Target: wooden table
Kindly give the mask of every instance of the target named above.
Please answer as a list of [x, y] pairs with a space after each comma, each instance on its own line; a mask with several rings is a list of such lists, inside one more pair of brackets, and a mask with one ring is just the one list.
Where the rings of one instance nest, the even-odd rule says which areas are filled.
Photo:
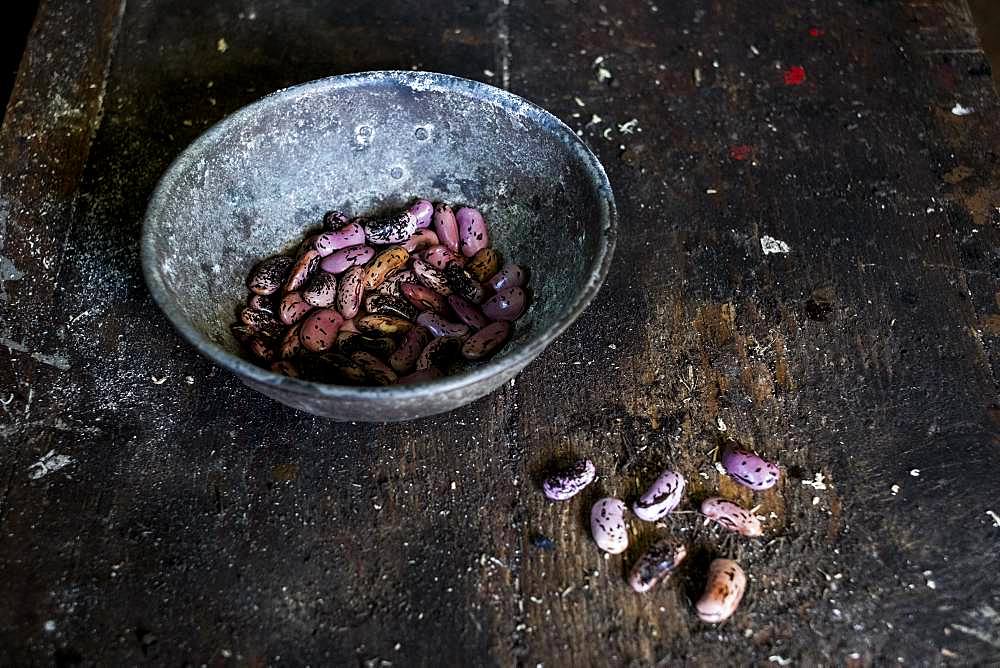
[[[995, 92], [963, 0], [752, 2], [693, 0], [414, 2], [50, 0], [43, 2], [0, 136], [0, 351], [0, 664], [9, 665], [590, 665], [868, 665], [989, 662], [1000, 657], [1000, 408], [996, 386], [1000, 368], [1000, 149]], [[399, 425], [338, 424], [299, 414], [256, 395], [185, 346], [153, 304], [139, 275], [138, 239], [146, 198], [171, 159], [210, 124], [269, 91], [297, 82], [357, 70], [413, 67], [489, 81], [543, 105], [580, 131], [608, 168], [622, 216], [620, 242], [609, 280], [589, 311], [509, 388], [447, 416]], [[630, 499], [666, 465], [688, 476], [693, 500], [718, 492], [759, 508], [767, 527], [764, 540], [736, 539], [701, 523], [693, 502], [663, 526], [634, 523], [634, 547], [623, 557], [604, 559], [587, 535], [588, 504], [604, 492]], [[708, 561], [717, 554], [738, 558], [752, 578], [745, 603], [732, 620], [715, 628], [698, 622], [692, 611]], [[650, 595], [635, 595], [622, 578], [641, 546], [669, 532], [688, 538], [692, 552], [682, 573]], [[716, 473], [712, 453], [730, 439], [783, 462], [783, 481], [768, 493], [752, 495]], [[549, 504], [538, 491], [538, 476], [553, 459], [589, 455], [600, 469], [600, 483], [570, 503]]]

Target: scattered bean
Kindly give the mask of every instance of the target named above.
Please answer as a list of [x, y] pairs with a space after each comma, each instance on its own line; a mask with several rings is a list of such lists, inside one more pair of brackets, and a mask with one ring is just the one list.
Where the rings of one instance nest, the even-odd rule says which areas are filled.
[[302, 291], [302, 297], [305, 301], [313, 306], [320, 307], [328, 307], [334, 304], [336, 300], [337, 290], [337, 279], [336, 275], [322, 270], [316, 272], [310, 280], [305, 285]]
[[293, 325], [303, 318], [313, 308], [312, 305], [305, 301], [299, 292], [286, 292], [280, 303], [278, 311], [281, 322], [287, 325]]
[[441, 243], [447, 247], [452, 251], [457, 253], [459, 250], [459, 235], [456, 217], [451, 207], [443, 203], [435, 205], [433, 217], [432, 219], [434, 230]]
[[286, 292], [296, 291], [308, 280], [319, 265], [321, 258], [319, 252], [314, 249], [303, 252], [298, 258], [293, 266], [283, 287]]
[[424, 199], [420, 199], [408, 209], [415, 219], [418, 229], [427, 228], [431, 223], [434, 211], [434, 205], [428, 200]]
[[485, 221], [479, 211], [470, 207], [462, 207], [455, 213], [458, 228], [462, 254], [468, 257], [472, 257], [480, 250], [488, 246], [490, 241]]
[[484, 303], [482, 309], [485, 316], [493, 320], [506, 320], [510, 321], [517, 320], [525, 311], [527, 300], [526, 292], [520, 287], [510, 287], [500, 291]]
[[624, 516], [626, 508], [623, 502], [614, 498], [603, 498], [592, 506], [591, 517], [591, 527], [593, 538], [600, 549], [610, 554], [619, 554], [628, 548], [628, 534]]
[[470, 336], [463, 345], [462, 354], [466, 359], [477, 360], [485, 358], [499, 350], [508, 339], [512, 331], [512, 324], [506, 321], [495, 321]]
[[492, 248], [488, 247], [483, 247], [465, 264], [465, 268], [478, 283], [482, 283], [498, 272], [502, 263], [502, 257], [499, 252]]
[[470, 301], [476, 304], [482, 303], [485, 293], [483, 287], [461, 266], [453, 262], [447, 265], [443, 271], [445, 277], [453, 291]]
[[409, 210], [367, 221], [364, 226], [368, 243], [379, 245], [400, 243], [408, 239], [417, 229], [417, 219]]
[[386, 249], [379, 253], [368, 265], [365, 286], [366, 290], [376, 290], [390, 275], [403, 269], [409, 261], [410, 255], [405, 249], [397, 246]]
[[295, 263], [295, 259], [285, 256], [278, 255], [266, 259], [257, 264], [250, 273], [247, 280], [247, 287], [254, 293], [260, 295], [271, 295], [278, 291], [287, 278]]
[[467, 325], [476, 329], [480, 329], [488, 325], [490, 321], [486, 319], [479, 308], [460, 295], [454, 295], [447, 296], [447, 302], [450, 306], [453, 312]]
[[696, 604], [697, 615], [703, 621], [709, 623], [719, 623], [729, 618], [737, 609], [743, 597], [746, 587], [746, 575], [737, 562], [729, 559], [714, 559], [709, 566], [706, 588], [702, 596]]
[[711, 497], [703, 501], [701, 505], [701, 513], [727, 529], [749, 537], [760, 536], [764, 533], [759, 518], [754, 514], [731, 501], [716, 497]]
[[662, 473], [633, 505], [633, 512], [639, 519], [649, 522], [655, 522], [674, 510], [682, 500], [686, 482], [681, 474], [668, 470]]
[[352, 267], [362, 265], [371, 260], [375, 253], [374, 249], [370, 246], [364, 245], [355, 245], [337, 251], [323, 259], [320, 266], [324, 271], [335, 274], [340, 274]]
[[441, 273], [418, 258], [414, 258], [412, 266], [415, 273], [419, 281], [427, 287], [445, 296], [453, 293], [445, 276]]
[[455, 323], [445, 320], [440, 316], [432, 312], [423, 312], [417, 317], [417, 322], [428, 329], [434, 337], [466, 337], [469, 333], [469, 328], [466, 324]]
[[377, 357], [371, 353], [360, 351], [352, 354], [351, 359], [364, 370], [366, 376], [379, 385], [390, 385], [395, 384], [398, 378], [397, 374]]
[[767, 461], [752, 452], [735, 449], [726, 449], [721, 458], [722, 464], [729, 476], [742, 485], [757, 491], [768, 489], [776, 484], [780, 475], [780, 468], [775, 464]]
[[413, 369], [421, 353], [430, 341], [432, 337], [430, 332], [423, 326], [417, 325], [407, 332], [398, 348], [389, 358], [389, 363], [393, 370], [400, 374], [407, 373]]
[[629, 583], [633, 590], [640, 593], [648, 591], [662, 580], [668, 578], [684, 559], [686, 555], [686, 549], [683, 544], [671, 538], [664, 538], [655, 543], [641, 555], [632, 568], [629, 578]]
[[413, 323], [405, 319], [388, 315], [378, 315], [368, 314], [356, 320], [356, 326], [364, 333], [391, 336], [404, 333], [408, 331], [413, 327]]
[[431, 289], [423, 285], [414, 283], [403, 283], [401, 286], [401, 291], [404, 297], [419, 311], [429, 311], [443, 316], [448, 313], [448, 303], [443, 296]]
[[487, 280], [487, 285], [497, 292], [514, 287], [522, 287], [527, 284], [529, 276], [527, 269], [517, 264], [509, 263]]
[[570, 499], [581, 491], [595, 479], [596, 469], [592, 461], [588, 459], [578, 461], [567, 469], [555, 473], [545, 478], [542, 484], [544, 494], [548, 498], [555, 501], [562, 501]]
[[343, 322], [343, 317], [335, 310], [327, 308], [320, 308], [315, 310], [303, 321], [300, 336], [305, 349], [314, 352], [319, 352], [327, 350], [332, 347], [337, 340], [337, 335], [339, 328]]
[[358, 312], [362, 304], [362, 298], [364, 290], [364, 283], [366, 276], [366, 270], [362, 267], [353, 267], [342, 275], [339, 282], [336, 303], [337, 309], [345, 319], [353, 318]]

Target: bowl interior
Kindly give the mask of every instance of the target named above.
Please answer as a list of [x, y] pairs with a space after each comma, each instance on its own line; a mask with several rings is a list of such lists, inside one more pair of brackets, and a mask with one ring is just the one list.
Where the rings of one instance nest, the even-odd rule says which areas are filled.
[[325, 210], [338, 209], [352, 215], [401, 206], [416, 197], [477, 206], [485, 214], [495, 246], [508, 259], [531, 267], [534, 304], [518, 324], [516, 337], [495, 360], [500, 360], [534, 338], [557, 327], [570, 316], [582, 292], [598, 283], [604, 236], [608, 234], [610, 193], [594, 173], [596, 161], [553, 117], [509, 94], [476, 82], [422, 73], [389, 72], [327, 79], [276, 93], [240, 111], [207, 132], [180, 157], [162, 182], [146, 221], [144, 248], [149, 281], [174, 322], [231, 354], [239, 355], [239, 348], [228, 329], [246, 296], [245, 277], [257, 260], [298, 243], [306, 231], [317, 227]]

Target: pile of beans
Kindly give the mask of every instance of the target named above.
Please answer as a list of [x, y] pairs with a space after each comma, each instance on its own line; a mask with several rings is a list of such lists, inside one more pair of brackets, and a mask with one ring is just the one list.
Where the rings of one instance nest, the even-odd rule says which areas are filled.
[[[718, 623], [729, 618], [739, 606], [746, 589], [746, 575], [737, 562], [727, 558], [716, 558], [709, 566], [705, 591], [695, 605], [697, 615], [703, 622]], [[666, 579], [680, 566], [687, 553], [686, 545], [672, 537], [662, 537], [638, 558], [631, 569], [628, 582], [636, 592], [647, 592]], [[626, 518], [627, 508], [624, 502], [611, 496], [596, 501], [591, 510], [591, 530], [594, 541], [601, 550], [612, 555], [622, 554], [628, 548], [629, 536]], [[666, 469], [632, 505], [632, 512], [638, 519], [648, 522], [657, 522], [676, 509], [683, 500], [686, 480], [680, 473]], [[738, 483], [754, 491], [762, 491], [774, 486], [780, 478], [780, 467], [751, 452], [728, 447], [721, 456], [721, 462], [727, 474]], [[760, 520], [753, 512], [732, 501], [710, 496], [699, 505], [701, 514], [728, 530], [750, 538], [764, 535]], [[542, 486], [544, 494], [553, 501], [565, 501], [575, 496], [596, 479], [596, 468], [590, 460], [580, 460], [570, 467], [545, 478]]]
[[306, 237], [294, 255], [274, 255], [256, 264], [245, 281], [250, 293], [232, 332], [253, 360], [277, 373], [320, 382], [355, 385], [390, 385], [429, 381], [460, 369], [464, 361], [482, 360], [499, 351], [511, 336], [514, 322], [523, 315], [529, 303], [528, 269], [516, 264], [504, 265], [501, 254], [491, 246], [486, 222], [479, 210], [420, 200], [404, 211], [383, 217], [350, 219], [335, 210], [324, 215], [323, 231]]

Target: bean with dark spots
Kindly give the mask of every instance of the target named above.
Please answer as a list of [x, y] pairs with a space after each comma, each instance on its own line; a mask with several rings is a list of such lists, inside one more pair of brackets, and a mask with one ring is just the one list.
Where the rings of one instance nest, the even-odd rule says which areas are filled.
[[603, 498], [595, 503], [591, 511], [591, 530], [595, 542], [601, 550], [610, 554], [620, 554], [628, 548], [628, 533], [625, 521], [625, 504], [620, 500], [613, 498]]
[[419, 199], [408, 209], [409, 213], [413, 215], [418, 229], [427, 228], [431, 223], [434, 211], [434, 206], [428, 199]]
[[252, 308], [246, 308], [241, 311], [241, 321], [257, 336], [262, 336], [269, 339], [279, 339], [284, 333], [286, 327], [269, 312]]
[[729, 530], [748, 537], [757, 537], [763, 534], [762, 526], [759, 518], [752, 512], [731, 501], [717, 497], [710, 497], [703, 501], [700, 508], [702, 514]]
[[336, 343], [338, 330], [343, 322], [343, 317], [335, 310], [327, 308], [316, 309], [303, 321], [300, 336], [304, 348], [312, 352], [319, 352], [327, 350]]
[[301, 368], [307, 369], [309, 379], [318, 382], [332, 382], [350, 385], [357, 385], [365, 383], [366, 377], [365, 371], [348, 357], [340, 353], [331, 350], [318, 354], [312, 354], [303, 360]]
[[478, 283], [483, 283], [499, 271], [502, 264], [502, 256], [498, 251], [490, 247], [486, 247], [479, 250], [471, 259], [467, 261], [464, 267]]
[[241, 324], [232, 324], [230, 327], [230, 331], [236, 341], [244, 345], [248, 340], [254, 336], [254, 331], [248, 326]]
[[266, 363], [271, 363], [275, 357], [275, 353], [271, 344], [266, 340], [258, 336], [253, 336], [246, 343], [246, 347], [253, 356]]
[[395, 384], [398, 379], [397, 374], [387, 365], [375, 356], [367, 352], [360, 351], [352, 354], [351, 359], [359, 366], [363, 369], [367, 377], [379, 385], [385, 386]]
[[286, 280], [296, 262], [293, 258], [281, 255], [277, 255], [266, 259], [257, 264], [248, 275], [247, 286], [251, 292], [260, 295], [271, 295], [278, 291]]
[[462, 339], [447, 337], [439, 337], [432, 340], [421, 353], [416, 365], [418, 371], [435, 367], [439, 368], [448, 366], [457, 359], [462, 347]]
[[511, 287], [500, 291], [483, 304], [482, 309], [484, 315], [492, 320], [501, 320], [514, 321], [521, 317], [526, 309], [527, 295], [521, 287]]
[[490, 321], [483, 315], [479, 307], [469, 301], [462, 296], [453, 294], [447, 297], [447, 301], [452, 310], [459, 318], [463, 322], [470, 327], [480, 329], [488, 325]]
[[275, 295], [260, 295], [251, 293], [248, 297], [246, 305], [247, 307], [272, 313], [276, 312], [275, 311], [276, 300], [274, 299]]
[[752, 452], [728, 447], [722, 454], [721, 463], [730, 477], [740, 484], [753, 490], [759, 491], [771, 488], [778, 482], [780, 475], [780, 469], [777, 465], [764, 459]]
[[437, 235], [432, 230], [426, 229], [421, 229], [416, 232], [407, 240], [401, 244], [401, 247], [411, 254], [415, 253], [440, 245]]
[[481, 304], [485, 296], [485, 292], [481, 284], [476, 281], [463, 267], [456, 263], [449, 263], [443, 271], [443, 273], [452, 291], [460, 295], [470, 301], [476, 304]]
[[397, 385], [406, 385], [425, 382], [429, 382], [443, 377], [442, 371], [436, 368], [432, 367], [426, 369], [415, 371], [398, 379]]
[[390, 276], [377, 290], [378, 293], [384, 295], [400, 299], [404, 298], [401, 292], [400, 287], [402, 283], [417, 283], [418, 279], [415, 273], [409, 269], [405, 269]]
[[738, 607], [745, 593], [747, 580], [744, 572], [737, 562], [729, 559], [715, 559], [710, 563], [705, 591], [696, 604], [697, 616], [703, 621], [709, 623], [719, 623], [731, 617]]
[[300, 336], [302, 325], [301, 321], [289, 328], [282, 340], [279, 350], [279, 357], [282, 359], [290, 359], [295, 357], [301, 352], [303, 348]]
[[456, 323], [448, 321], [435, 313], [429, 312], [422, 312], [417, 319], [417, 323], [427, 328], [434, 337], [466, 337], [469, 333], [469, 327], [462, 323]]
[[297, 366], [288, 360], [280, 360], [271, 364], [270, 369], [273, 372], [286, 376], [294, 378], [299, 378], [301, 375]]
[[415, 283], [404, 283], [400, 285], [403, 296], [420, 312], [428, 311], [443, 316], [447, 315], [449, 311], [449, 307], [445, 297], [431, 289], [423, 285]]
[[335, 304], [337, 292], [337, 275], [322, 270], [315, 273], [313, 277], [304, 285], [302, 292], [302, 299], [313, 306], [320, 307], [328, 307]]
[[355, 222], [344, 225], [337, 229], [326, 232], [320, 235], [314, 243], [314, 245], [325, 257], [337, 250], [365, 244], [365, 232], [363, 227]]
[[633, 505], [633, 512], [639, 519], [650, 522], [655, 522], [674, 510], [683, 499], [683, 494], [686, 484], [685, 478], [680, 474], [666, 469]]
[[452, 290], [444, 274], [430, 266], [418, 258], [414, 258], [412, 264], [413, 270], [420, 282], [427, 287], [442, 295], [446, 296], [452, 294]]
[[357, 266], [351, 268], [341, 276], [338, 286], [336, 301], [337, 309], [345, 319], [353, 318], [361, 308], [366, 272], [364, 267]]
[[441, 243], [455, 253], [459, 252], [459, 234], [457, 222], [455, 214], [451, 207], [444, 203], [439, 203], [435, 205], [432, 220], [433, 228]]
[[417, 229], [417, 222], [415, 216], [410, 211], [404, 211], [399, 213], [370, 220], [366, 222], [364, 226], [367, 241], [371, 244], [382, 245], [400, 243], [409, 238]]
[[457, 222], [462, 253], [467, 257], [472, 257], [482, 249], [490, 245], [490, 241], [486, 224], [481, 213], [476, 209], [469, 207], [462, 207], [455, 214]]
[[389, 365], [399, 374], [407, 373], [413, 369], [421, 353], [430, 341], [432, 337], [430, 332], [423, 326], [417, 325], [405, 334], [401, 344], [389, 358]]
[[338, 250], [329, 256], [323, 259], [320, 266], [324, 271], [335, 274], [340, 274], [352, 267], [363, 265], [369, 261], [375, 254], [375, 250], [371, 246], [363, 245], [356, 245]]
[[326, 231], [336, 231], [341, 229], [348, 224], [349, 220], [347, 215], [339, 211], [332, 210], [325, 213], [323, 219], [323, 226]]
[[564, 501], [570, 499], [592, 483], [596, 476], [596, 469], [592, 461], [587, 458], [576, 462], [568, 468], [554, 473], [543, 480], [542, 487], [546, 497], [555, 501]]
[[293, 325], [306, 316], [306, 314], [314, 307], [304, 300], [300, 292], [286, 292], [281, 301], [278, 309], [280, 320], [286, 325]]
[[287, 292], [292, 292], [298, 290], [308, 280], [319, 265], [321, 257], [318, 251], [313, 248], [302, 253], [295, 262], [282, 288]]
[[426, 263], [439, 270], [443, 270], [448, 264], [453, 262], [458, 263], [460, 266], [465, 264], [465, 258], [443, 245], [435, 245], [423, 252], [422, 258]]
[[366, 267], [367, 272], [365, 286], [369, 290], [375, 290], [391, 275], [403, 269], [408, 263], [410, 256], [406, 250], [399, 246], [386, 249], [379, 253]]
[[462, 349], [462, 355], [468, 360], [477, 360], [485, 358], [498, 351], [509, 338], [512, 330], [512, 324], [506, 321], [495, 321], [472, 335], [464, 342]]
[[338, 345], [341, 351], [346, 354], [350, 354], [360, 351], [368, 352], [381, 358], [387, 358], [397, 349], [397, 342], [392, 338], [383, 336], [375, 337], [362, 334], [350, 334], [345, 337], [338, 339]]
[[376, 293], [367, 296], [365, 299], [365, 309], [369, 314], [378, 315], [388, 315], [401, 318], [408, 320], [415, 320], [420, 312], [407, 300], [383, 294]]
[[522, 287], [527, 284], [529, 277], [529, 273], [527, 269], [520, 265], [512, 263], [508, 263], [498, 272], [489, 278], [486, 283], [491, 288], [496, 292], [515, 287]]
[[413, 327], [413, 323], [405, 319], [388, 315], [377, 315], [369, 314], [355, 320], [357, 327], [364, 333], [378, 335], [394, 336], [407, 332]]
[[632, 568], [628, 581], [634, 591], [642, 593], [650, 590], [661, 581], [668, 578], [677, 568], [687, 555], [686, 546], [675, 539], [669, 538], [663, 538], [656, 542], [641, 555]]

